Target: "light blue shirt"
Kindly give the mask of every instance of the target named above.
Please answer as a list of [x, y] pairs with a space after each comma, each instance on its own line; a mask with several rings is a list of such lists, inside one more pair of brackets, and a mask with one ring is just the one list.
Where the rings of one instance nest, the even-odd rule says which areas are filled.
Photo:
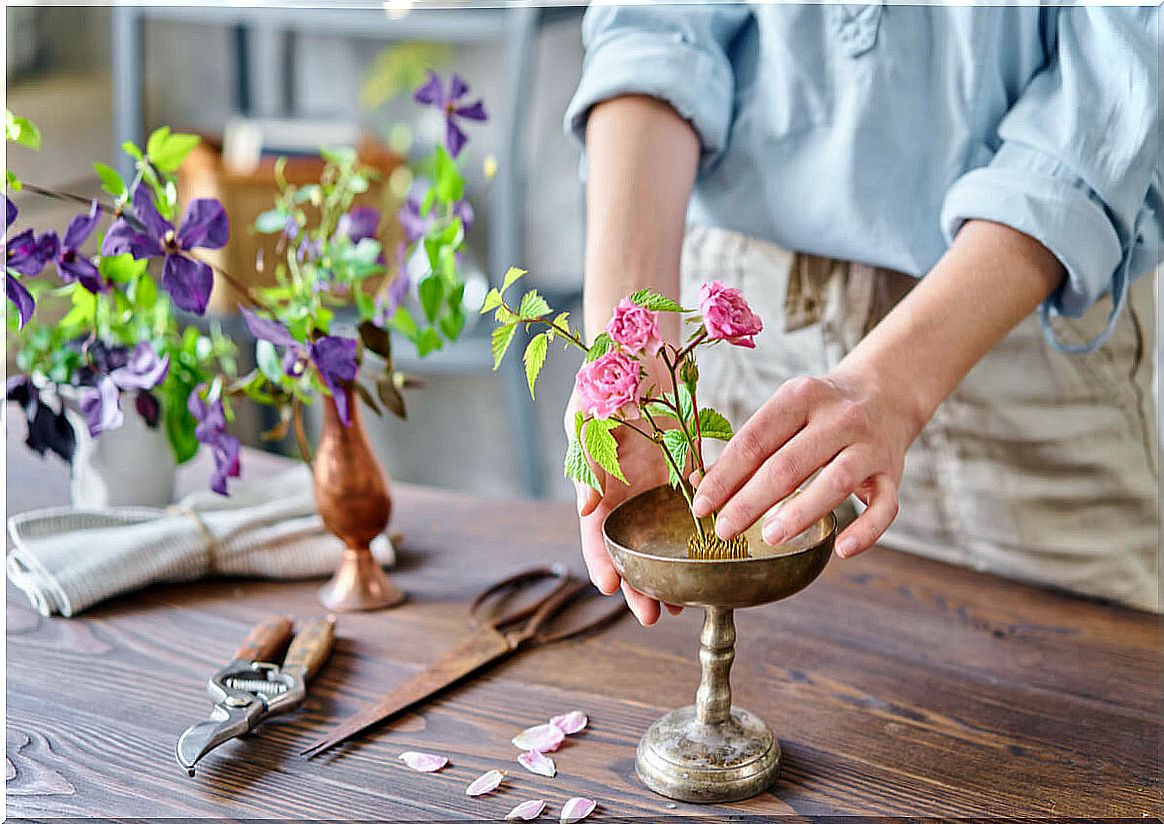
[[1108, 331], [1083, 349], [1101, 345], [1125, 300], [1129, 281], [1160, 263], [1164, 231], [1160, 99], [1160, 16], [1158, 8], [723, 4], [592, 6], [584, 21], [586, 57], [582, 80], [566, 114], [566, 127], [581, 139], [590, 107], [623, 93], [661, 97], [694, 126], [703, 150], [688, 220], [755, 236], [798, 251], [890, 268], [920, 277], [933, 267], [966, 219], [984, 219], [1006, 224], [1039, 240], [1062, 261], [1068, 276], [1043, 307], [1044, 315], [1080, 316], [1107, 291], [1115, 300]]

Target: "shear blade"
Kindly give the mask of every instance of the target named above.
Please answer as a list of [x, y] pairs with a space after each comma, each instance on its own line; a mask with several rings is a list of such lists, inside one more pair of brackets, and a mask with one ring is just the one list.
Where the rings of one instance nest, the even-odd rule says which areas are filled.
[[243, 710], [227, 710], [217, 707], [209, 719], [193, 725], [183, 732], [178, 741], [176, 749], [177, 762], [192, 776], [194, 772], [194, 766], [209, 752], [226, 741], [241, 736], [250, 730], [253, 724], [249, 713]]

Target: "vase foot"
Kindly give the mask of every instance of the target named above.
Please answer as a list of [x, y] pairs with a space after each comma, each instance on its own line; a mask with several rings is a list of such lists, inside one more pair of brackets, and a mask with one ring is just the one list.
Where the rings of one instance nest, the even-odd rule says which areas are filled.
[[339, 567], [329, 582], [322, 587], [319, 594], [320, 601], [329, 610], [339, 612], [368, 611], [388, 608], [399, 604], [406, 598], [405, 593], [394, 585], [367, 548], [355, 549], [345, 548]]
[[698, 721], [694, 705], [670, 712], [654, 723], [641, 740], [637, 751], [636, 770], [643, 783], [654, 792], [676, 800], [700, 803], [722, 803], [750, 798], [767, 789], [777, 778], [781, 759], [781, 749], [774, 735], [757, 716], [745, 710], [732, 708], [730, 720], [723, 724], [709, 725]]

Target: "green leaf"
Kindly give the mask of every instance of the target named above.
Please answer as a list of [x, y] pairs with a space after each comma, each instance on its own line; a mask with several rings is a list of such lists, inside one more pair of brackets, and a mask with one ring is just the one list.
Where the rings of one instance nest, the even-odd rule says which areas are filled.
[[570, 440], [564, 461], [564, 473], [565, 477], [576, 480], [602, 493], [601, 487], [585, 456], [580, 438], [576, 437]]
[[41, 135], [36, 125], [26, 118], [17, 116], [6, 110], [6, 140], [10, 140], [34, 150], [38, 150], [41, 145]]
[[132, 288], [132, 297], [135, 307], [139, 310], [143, 311], [151, 309], [156, 303], [158, 298], [158, 288], [153, 278], [147, 275], [143, 275], [134, 282]]
[[498, 369], [503, 358], [512, 341], [517, 328], [517, 324], [508, 324], [493, 328], [491, 345], [494, 361], [494, 370]]
[[320, 149], [320, 156], [327, 162], [342, 167], [351, 167], [356, 164], [358, 157], [354, 148], [344, 146], [338, 147], [321, 146]]
[[145, 273], [149, 263], [147, 259], [137, 260], [129, 253], [124, 253], [119, 255], [102, 257], [99, 262], [98, 269], [103, 278], [114, 283], [128, 283], [135, 280]]
[[633, 293], [630, 297], [631, 301], [642, 307], [652, 311], [675, 312], [683, 312], [687, 311], [673, 300], [649, 289], [643, 289]]
[[20, 191], [22, 188], [22, 184], [19, 178], [10, 170], [6, 170], [6, 176], [8, 187], [14, 191]]
[[726, 441], [731, 439], [733, 432], [730, 422], [722, 415], [712, 408], [702, 408], [699, 412], [699, 432], [701, 437]]
[[431, 187], [427, 189], [420, 206], [420, 216], [427, 217], [431, 211], [436, 199], [437, 193], [435, 187]]
[[256, 232], [264, 234], [271, 234], [283, 231], [287, 224], [288, 214], [281, 208], [275, 208], [262, 213], [256, 218], [254, 226]]
[[274, 344], [268, 340], [260, 339], [256, 341], [255, 353], [257, 366], [262, 375], [275, 384], [280, 384], [283, 379], [283, 372], [281, 359]]
[[495, 288], [491, 288], [485, 298], [479, 314], [485, 314], [495, 309], [501, 305], [503, 301], [500, 292]]
[[[675, 396], [671, 393], [665, 393], [662, 397], [672, 404], [677, 406], [682, 416], [682, 421], [686, 424], [692, 423], [693, 407], [692, 397], [686, 386], [679, 384], [678, 401], [676, 405]], [[679, 420], [673, 411], [660, 405], [654, 405], [654, 408], [658, 409], [660, 413], [672, 419]]]
[[419, 336], [419, 328], [410, 311], [401, 305], [396, 310], [392, 317], [388, 321], [389, 328], [393, 329], [415, 343]]
[[593, 362], [610, 350], [614, 343], [607, 333], [603, 332], [596, 336], [587, 353], [586, 358], [586, 362]]
[[167, 139], [169, 138], [171, 131], [170, 127], [164, 125], [154, 130], [147, 139], [145, 156], [152, 160], [161, 149]]
[[463, 198], [465, 182], [451, 156], [443, 146], [438, 144], [435, 155], [435, 188], [439, 197], [447, 203], [453, 203]]
[[418, 297], [428, 323], [434, 323], [440, 311], [444, 296], [444, 281], [438, 276], [430, 275], [420, 280], [418, 287]]
[[[569, 332], [569, 326], [568, 321], [571, 313], [566, 312], [561, 312], [552, 322], [553, 326]], [[548, 334], [552, 342], [560, 333], [552, 329]]]
[[127, 188], [125, 182], [117, 171], [108, 165], [99, 162], [93, 164], [93, 168], [101, 181], [103, 190], [115, 198], [119, 198], [126, 194]]
[[376, 382], [377, 394], [384, 407], [401, 419], [407, 419], [406, 406], [402, 395], [397, 386], [392, 372], [387, 369], [378, 376]]
[[424, 357], [433, 352], [439, 350], [443, 347], [443, 342], [436, 330], [431, 327], [426, 327], [421, 332], [416, 342], [417, 351], [420, 357]]
[[159, 146], [153, 147], [153, 135], [147, 147], [147, 153], [151, 161], [158, 170], [166, 174], [172, 174], [176, 172], [188, 156], [200, 142], [200, 137], [192, 134], [168, 134]]
[[141, 149], [136, 144], [131, 141], [126, 141], [121, 144], [121, 149], [124, 152], [136, 161], [140, 161], [144, 158]]
[[608, 474], [629, 485], [618, 461], [617, 446], [617, 441], [611, 430], [619, 425], [617, 421], [592, 419], [587, 422], [582, 431], [583, 445], [588, 456]]
[[92, 326], [96, 310], [96, 296], [76, 283], [71, 295], [72, 308], [59, 323], [60, 327], [66, 328], [75, 327], [88, 327]]
[[547, 301], [534, 290], [531, 290], [524, 295], [519, 308], [518, 313], [522, 318], [528, 320], [537, 319], [549, 314], [551, 310]]
[[502, 294], [514, 283], [522, 277], [526, 275], [528, 271], [515, 267], [510, 267], [507, 271], [504, 277], [503, 284], [500, 291]]
[[[690, 447], [689, 443], [680, 429], [670, 429], [663, 432], [664, 445], [671, 457], [675, 465], [684, 471]], [[671, 463], [668, 461], [669, 482], [673, 488], [677, 487], [681, 480]]]
[[438, 325], [445, 338], [451, 342], [457, 340], [464, 328], [466, 320], [463, 310], [458, 305], [441, 318]]
[[549, 340], [549, 333], [535, 335], [529, 342], [523, 357], [531, 398], [535, 398], [534, 389], [536, 380], [545, 362]]

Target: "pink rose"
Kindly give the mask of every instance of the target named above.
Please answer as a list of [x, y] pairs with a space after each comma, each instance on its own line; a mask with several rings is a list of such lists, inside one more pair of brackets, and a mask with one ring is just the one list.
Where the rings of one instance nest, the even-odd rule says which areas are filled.
[[762, 320], [751, 309], [738, 289], [726, 287], [720, 280], [700, 285], [700, 310], [703, 316], [704, 327], [710, 339], [715, 340], [721, 339], [738, 346], [755, 348], [754, 336], [763, 330]]
[[611, 350], [592, 362], [583, 364], [576, 376], [576, 388], [583, 411], [599, 419], [609, 419], [625, 406], [635, 404], [638, 398], [641, 376], [638, 362], [620, 350]]
[[643, 351], [652, 356], [656, 355], [662, 345], [658, 327], [658, 313], [641, 307], [628, 298], [623, 298], [616, 308], [606, 330], [612, 339], [633, 356]]

